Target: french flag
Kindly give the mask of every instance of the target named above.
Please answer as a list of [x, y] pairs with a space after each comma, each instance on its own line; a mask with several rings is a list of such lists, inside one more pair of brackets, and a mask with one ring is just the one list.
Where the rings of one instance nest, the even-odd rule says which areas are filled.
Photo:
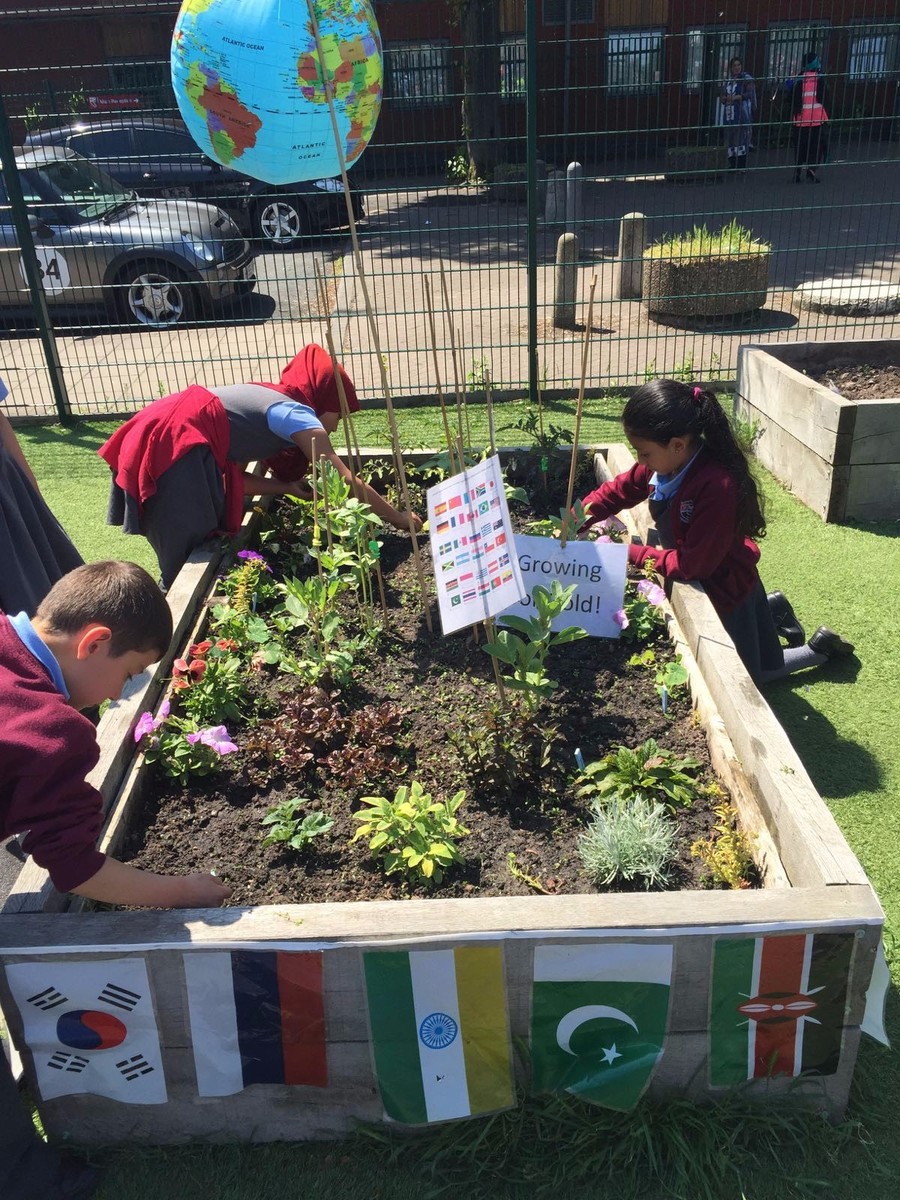
[[201, 1097], [231, 1095], [254, 1083], [326, 1087], [327, 1083], [322, 952], [285, 952], [267, 951], [195, 952], [184, 955], [184, 962], [198, 1092]]

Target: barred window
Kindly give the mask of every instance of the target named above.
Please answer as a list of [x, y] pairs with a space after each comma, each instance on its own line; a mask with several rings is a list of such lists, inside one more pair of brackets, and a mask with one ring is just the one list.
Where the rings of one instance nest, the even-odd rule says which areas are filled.
[[[746, 36], [745, 29], [726, 29], [717, 27], [689, 29], [686, 33], [683, 57], [684, 65], [684, 86], [686, 91], [699, 92], [703, 84], [720, 83], [728, 75], [728, 64], [734, 58], [744, 59]], [[708, 39], [717, 38], [718, 61], [710, 66], [707, 61]]]
[[506, 39], [500, 43], [500, 96], [503, 101], [524, 101], [526, 94], [526, 52], [525, 39], [520, 37]]
[[660, 30], [635, 29], [611, 31], [605, 35], [606, 84], [608, 92], [620, 94], [658, 92], [662, 81], [664, 32]]
[[[566, 17], [566, 0], [544, 0], [543, 9], [543, 24], [548, 25], [561, 25], [565, 23]], [[570, 20], [572, 24], [592, 23], [594, 19], [594, 0], [570, 0]]]
[[900, 64], [900, 24], [886, 25], [851, 25], [848, 64], [848, 76], [853, 79], [883, 79], [897, 71]]
[[384, 49], [386, 99], [403, 106], [439, 105], [450, 101], [452, 90], [450, 46], [446, 41], [394, 43]]
[[781, 81], [795, 77], [802, 71], [805, 56], [809, 53], [816, 53], [824, 63], [830, 25], [827, 21], [813, 22], [798, 22], [770, 26], [768, 38], [766, 72], [768, 78]]

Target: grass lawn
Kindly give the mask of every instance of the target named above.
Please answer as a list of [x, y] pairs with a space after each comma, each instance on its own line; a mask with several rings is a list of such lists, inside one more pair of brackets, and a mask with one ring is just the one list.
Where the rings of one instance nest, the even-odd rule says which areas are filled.
[[[862, 1048], [848, 1123], [836, 1131], [816, 1119], [782, 1116], [760, 1120], [740, 1108], [711, 1115], [681, 1104], [625, 1117], [576, 1104], [530, 1102], [511, 1114], [411, 1140], [396, 1152], [368, 1138], [320, 1146], [129, 1148], [99, 1156], [109, 1169], [103, 1198], [131, 1200], [160, 1196], [189, 1200], [275, 1200], [299, 1192], [312, 1200], [426, 1197], [440, 1181], [472, 1198], [556, 1195], [560, 1200], [682, 1197], [686, 1200], [784, 1200], [820, 1194], [846, 1200], [889, 1200], [900, 1195], [900, 1141], [895, 1132], [900, 1103], [900, 1060], [867, 1040]], [[821, 622], [837, 629], [857, 645], [858, 670], [845, 664], [793, 677], [769, 688], [766, 695], [874, 884], [887, 913], [886, 949], [894, 980], [888, 1004], [888, 1027], [895, 1044], [900, 1038], [900, 959], [894, 943], [900, 924], [900, 660], [897, 650], [900, 621], [900, 522], [829, 527], [765, 475], [769, 535], [762, 544], [762, 579], [787, 593], [809, 635]], [[17, 432], [48, 500], [86, 558], [125, 557], [156, 570], [149, 546], [103, 525], [109, 471], [93, 451], [116, 425], [85, 421], [69, 429], [35, 426]], [[440, 445], [442, 423], [434, 408], [407, 408], [397, 413], [404, 448]], [[597, 443], [621, 438], [618, 401], [589, 401], [581, 441]], [[521, 402], [497, 405], [496, 424], [500, 444], [523, 441], [513, 424], [527, 409]], [[366, 445], [385, 445], [384, 416], [366, 411], [357, 418], [359, 440]], [[484, 408], [472, 406], [474, 440], [486, 439]], [[546, 419], [571, 428], [571, 410], [560, 404]]]

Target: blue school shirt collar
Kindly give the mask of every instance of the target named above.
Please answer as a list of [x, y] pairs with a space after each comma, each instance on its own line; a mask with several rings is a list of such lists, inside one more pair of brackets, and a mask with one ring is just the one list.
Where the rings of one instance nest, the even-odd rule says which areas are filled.
[[649, 498], [656, 501], [669, 501], [677, 491], [686, 474], [698, 456], [701, 452], [702, 446], [695, 453], [685, 466], [674, 476], [660, 476], [655, 471], [651, 476], [649, 483], [654, 488]]
[[59, 663], [49, 648], [40, 637], [34, 628], [26, 612], [23, 611], [9, 618], [11, 626], [23, 644], [47, 669], [54, 685], [67, 701], [69, 698], [69, 692], [66, 686]]

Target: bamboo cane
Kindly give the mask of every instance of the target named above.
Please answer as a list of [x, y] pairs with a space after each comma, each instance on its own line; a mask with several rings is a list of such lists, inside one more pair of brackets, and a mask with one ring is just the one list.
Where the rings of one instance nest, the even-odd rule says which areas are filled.
[[[321, 533], [318, 521], [318, 462], [316, 452], [316, 439], [314, 435], [311, 440], [311, 479], [313, 498], [313, 519], [312, 542], [313, 549], [318, 551], [321, 544]], [[324, 575], [320, 557], [317, 551], [316, 556], [317, 568], [320, 581], [324, 583]]]
[[[462, 393], [463, 399], [463, 408], [465, 419], [467, 443], [471, 452], [472, 446], [472, 435], [469, 410], [468, 409], [468, 389], [464, 388]], [[458, 329], [457, 334], [461, 345], [461, 334]]]
[[[451, 355], [453, 367], [455, 393], [456, 399], [459, 443], [463, 442], [462, 403], [462, 394], [459, 365], [457, 361], [457, 351], [455, 331], [453, 325], [449, 289], [446, 278], [443, 260], [439, 262], [444, 308], [445, 322], [448, 328], [451, 347]], [[460, 460], [464, 465], [464, 460], [461, 456]]]
[[429, 279], [423, 273], [423, 280], [426, 299], [437, 393], [443, 422], [450, 465], [451, 475], [462, 469], [462, 465], [457, 466], [454, 457], [454, 445], [443, 395], [438, 357], [434, 314]]
[[[576, 417], [566, 498], [565, 513], [570, 514], [573, 500], [574, 483], [577, 463], [589, 349], [591, 337], [593, 305], [597, 279], [595, 274], [590, 286], [588, 312], [583, 344], [580, 384], [576, 407]], [[564, 549], [567, 539], [567, 525], [564, 521], [560, 536], [560, 547]]]
[[[499, 699], [502, 707], [506, 708], [506, 697], [498, 660], [495, 655], [490, 655], [493, 664], [495, 680], [498, 690]], [[484, 621], [484, 626], [487, 639], [489, 644], [493, 645], [496, 639], [496, 630], [494, 618], [490, 618]]]
[[368, 325], [379, 366], [383, 395], [391, 433], [393, 451], [404, 505], [406, 509], [421, 597], [428, 632], [433, 634], [433, 623], [426, 593], [426, 584], [417, 535], [413, 524], [405, 469], [388, 378], [359, 244], [358, 234], [350, 196], [350, 187], [343, 148], [334, 105], [334, 87], [327, 74], [324, 49], [313, 0], [306, 0], [311, 29], [315, 40], [323, 93], [326, 100], [343, 186], [354, 258], [362, 292]]

